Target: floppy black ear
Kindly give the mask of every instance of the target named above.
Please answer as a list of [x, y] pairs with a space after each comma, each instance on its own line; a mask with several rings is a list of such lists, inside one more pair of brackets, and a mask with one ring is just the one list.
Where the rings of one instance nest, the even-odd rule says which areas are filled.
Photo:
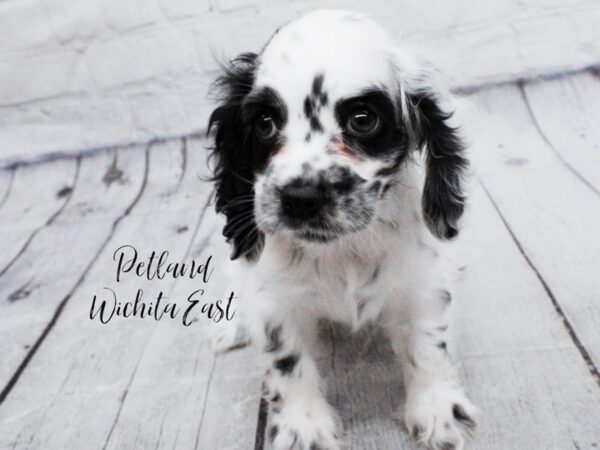
[[462, 186], [463, 178], [469, 163], [464, 156], [464, 146], [456, 128], [451, 127], [447, 122], [453, 114], [442, 111], [435, 94], [428, 92], [412, 95], [410, 99], [413, 107], [417, 126], [419, 146], [426, 148], [426, 173], [422, 201], [423, 214], [427, 225], [434, 235], [441, 239], [450, 239], [458, 235], [458, 227], [457, 223], [464, 211], [465, 197]]
[[257, 54], [246, 53], [237, 57], [228, 65], [222, 67], [223, 72], [213, 84], [213, 88], [221, 93], [220, 105], [211, 114], [208, 127], [209, 131], [214, 130], [214, 145], [211, 156], [215, 160], [214, 179], [216, 187], [216, 211], [226, 216], [226, 224], [222, 233], [233, 246], [231, 260], [243, 256], [250, 260], [256, 259], [261, 254], [265, 236], [258, 230], [254, 216], [254, 172], [252, 168], [252, 142], [249, 129], [243, 122], [241, 109], [243, 100], [251, 90], [254, 82]]

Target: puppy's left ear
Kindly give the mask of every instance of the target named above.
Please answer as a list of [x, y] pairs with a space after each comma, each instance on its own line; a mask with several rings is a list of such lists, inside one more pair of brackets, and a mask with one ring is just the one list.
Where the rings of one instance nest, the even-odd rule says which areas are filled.
[[417, 146], [426, 151], [426, 171], [422, 202], [423, 215], [427, 225], [434, 235], [441, 239], [450, 239], [458, 235], [458, 222], [464, 211], [465, 197], [463, 190], [463, 184], [465, 173], [468, 167], [468, 162], [464, 155], [464, 145], [457, 129], [448, 123], [453, 113], [445, 112], [442, 108], [442, 95], [428, 89], [423, 89], [407, 96], [409, 110], [416, 135]]
[[227, 221], [222, 233], [233, 248], [231, 259], [236, 259], [243, 256], [250, 261], [258, 259], [261, 253], [264, 241], [264, 234], [258, 230], [253, 211], [254, 205], [254, 172], [252, 166], [252, 146], [248, 130], [242, 119], [242, 104], [245, 97], [252, 89], [256, 67], [257, 54], [246, 53], [238, 56], [227, 65], [222, 65], [222, 72], [213, 85], [214, 90], [221, 93], [220, 104], [210, 115], [208, 130], [214, 132], [214, 145], [211, 156], [215, 163], [213, 179], [216, 187], [216, 211], [225, 215]]

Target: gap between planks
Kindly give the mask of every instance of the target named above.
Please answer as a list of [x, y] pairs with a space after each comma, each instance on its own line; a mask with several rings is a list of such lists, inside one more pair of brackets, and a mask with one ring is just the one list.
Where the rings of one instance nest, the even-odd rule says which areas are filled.
[[[72, 197], [74, 189], [77, 183], [79, 177], [81, 162], [81, 156], [78, 156], [74, 159], [76, 160], [74, 177], [70, 187], [71, 188], [63, 203], [59, 209], [53, 213], [47, 221], [39, 227], [33, 230], [21, 248], [7, 264], [5, 267], [0, 270], [0, 277], [2, 277], [12, 266], [27, 249], [34, 238], [43, 229], [48, 227], [58, 218], [68, 205]], [[8, 194], [4, 200], [5, 202], [8, 197]], [[13, 179], [14, 177], [14, 168], [13, 170]]]
[[542, 128], [534, 112], [524, 88], [524, 83], [522, 82], [517, 83], [518, 90], [523, 100], [535, 129], [543, 141], [554, 154], [563, 166], [577, 178], [582, 183], [600, 197], [600, 191], [570, 164], [566, 161], [557, 148], [550, 140]]
[[[132, 373], [122, 396], [120, 400], [120, 404], [109, 432], [107, 435], [102, 449], [106, 450], [111, 441], [113, 433], [119, 421], [122, 409], [127, 399], [129, 389], [134, 381], [140, 363], [145, 353], [146, 345], [140, 353], [134, 369]], [[200, 228], [211, 200], [211, 196], [208, 194], [207, 199], [200, 212], [200, 214], [182, 260], [187, 260]], [[180, 178], [175, 186], [174, 194], [178, 191], [186, 171], [187, 151], [187, 144], [182, 145], [182, 169]], [[205, 397], [198, 428], [197, 441], [200, 435], [200, 431], [205, 411], [207, 395]], [[212, 367], [206, 389], [206, 394], [208, 394], [216, 363], [216, 357], [214, 357]], [[173, 285], [169, 294], [170, 295], [175, 286]], [[146, 344], [151, 340], [148, 337]]]
[[0, 209], [3, 207], [7, 200], [11, 191], [15, 176], [16, 168], [11, 168], [13, 169], [9, 169], [10, 174], [9, 175], [8, 185], [7, 186], [6, 191], [0, 200]]
[[568, 319], [563, 309], [542, 275], [527, 254], [516, 235], [486, 186], [480, 178], [478, 181], [502, 222], [504, 226], [518, 250], [539, 281], [551, 302], [556, 312], [569, 335], [578, 352], [584, 361], [590, 373], [600, 388], [600, 373], [593, 361], [588, 351], [579, 338], [573, 326]]

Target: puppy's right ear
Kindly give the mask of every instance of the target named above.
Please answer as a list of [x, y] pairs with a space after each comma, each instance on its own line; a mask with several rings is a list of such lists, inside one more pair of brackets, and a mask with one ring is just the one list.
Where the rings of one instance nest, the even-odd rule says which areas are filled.
[[257, 55], [253, 53], [244, 53], [232, 60], [229, 65], [222, 66], [223, 72], [212, 86], [221, 93], [220, 104], [211, 114], [208, 127], [209, 133], [214, 129], [214, 145], [210, 157], [215, 163], [213, 180], [216, 186], [216, 211], [226, 216], [226, 224], [222, 233], [233, 246], [231, 260], [243, 256], [250, 260], [258, 259], [262, 250], [265, 235], [258, 230], [254, 216], [254, 173], [252, 169], [252, 141], [249, 130], [242, 120], [242, 103], [247, 94], [251, 91], [255, 77]]

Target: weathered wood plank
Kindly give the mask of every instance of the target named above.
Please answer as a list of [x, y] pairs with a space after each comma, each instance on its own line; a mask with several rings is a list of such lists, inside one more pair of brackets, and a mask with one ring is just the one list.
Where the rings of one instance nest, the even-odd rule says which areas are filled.
[[[236, 450], [253, 448], [262, 375], [256, 362], [256, 353], [250, 348], [215, 356], [200, 335], [198, 325], [205, 326], [206, 316], [200, 316], [196, 325], [187, 328], [178, 323], [161, 324], [152, 335], [147, 346], [154, 351], [144, 353], [117, 422], [106, 449], [152, 448], [167, 449], [174, 448]], [[212, 208], [207, 210], [190, 250], [189, 258], [201, 261], [212, 254], [214, 271], [209, 283], [204, 285], [184, 279], [178, 280], [171, 295], [172, 299], [184, 299], [194, 290], [201, 287], [206, 290], [203, 298], [209, 301], [226, 296], [234, 285], [227, 277], [223, 267], [227, 262], [229, 252], [220, 233], [223, 222], [216, 218]], [[133, 425], [139, 422], [147, 424], [142, 430]], [[154, 394], [152, 398], [148, 397], [149, 388]]]
[[[79, 181], [72, 194], [70, 202], [52, 224], [42, 228], [31, 241], [27, 248], [0, 279], [0, 353], [2, 360], [0, 367], [0, 386], [3, 393], [13, 377], [35, 348], [44, 331], [51, 323], [55, 315], [60, 313], [60, 304], [69, 297], [110, 235], [116, 222], [125, 215], [140, 192], [145, 172], [145, 159], [143, 151], [134, 150], [117, 155], [112, 151], [82, 160]], [[49, 166], [35, 172], [46, 173], [54, 170]], [[54, 196], [55, 192], [50, 182], [49, 190]], [[63, 163], [58, 163], [58, 174]], [[113, 182], [105, 181], [112, 176]]]
[[[44, 9], [37, 3], [7, 3], [3, 9], [3, 39], [0, 44], [4, 64], [11, 67], [10, 75], [4, 78], [0, 99], [4, 128], [0, 135], [1, 161], [30, 160], [59, 152], [73, 154], [82, 148], [101, 147], [196, 132], [203, 127], [213, 107], [206, 97], [216, 67], [214, 54], [227, 58], [245, 51], [259, 51], [276, 28], [303, 13], [323, 7], [342, 7], [366, 11], [404, 43], [408, 40], [430, 49], [426, 51], [450, 77], [454, 85], [465, 87], [543, 74], [577, 70], [597, 64], [600, 59], [600, 6], [596, 0], [546, 1], [497, 0], [480, 7], [466, 0], [422, 0], [417, 2], [380, 0], [323, 1], [319, 0], [246, 0], [182, 1], [162, 7], [154, 4], [134, 15], [128, 2], [115, 2], [107, 13], [102, 5], [66, 0], [60, 0]], [[68, 70], [81, 60], [81, 48], [86, 48], [87, 70]], [[48, 73], [32, 73], [32, 67], [48, 67], [54, 82], [48, 82]], [[82, 21], [69, 21], [68, 17], [83, 17]], [[21, 84], [27, 79], [27, 90]]]
[[[148, 298], [154, 294], [153, 286], [132, 279], [122, 280], [117, 287], [112, 256], [116, 248], [125, 244], [137, 245], [146, 254], [146, 243], [151, 247], [157, 246], [167, 233], [174, 233], [181, 219], [170, 206], [183, 170], [180, 145], [166, 147], [156, 146], [151, 149], [145, 186], [140, 199], [113, 231], [107, 244], [100, 253], [91, 269], [66, 305], [60, 319], [46, 338], [41, 351], [37, 353], [0, 409], [0, 446], [59, 448], [102, 448], [126, 396], [127, 389], [145, 345], [145, 339], [155, 326], [147, 320], [125, 320], [105, 325], [88, 319], [93, 295], [106, 298], [105, 286], [118, 292], [119, 300], [134, 299], [138, 287], [145, 290]], [[174, 254], [179, 254], [187, 239], [181, 238], [173, 246]], [[131, 348], [137, 349], [132, 356]]]
[[[223, 354], [214, 355], [207, 349], [207, 360], [210, 354], [213, 361], [212, 380], [206, 391], [201, 422], [198, 426], [197, 438], [194, 445], [184, 445], [183, 448], [211, 448], [227, 450], [253, 450], [254, 445], [258, 408], [261, 394], [262, 376], [262, 367], [258, 362], [258, 356], [256, 350], [250, 347]], [[224, 224], [223, 217], [217, 217], [211, 208], [209, 215], [212, 230], [206, 253], [214, 255], [214, 277], [207, 289], [208, 298], [220, 298], [227, 297], [231, 291], [240, 292], [241, 288], [235, 281], [229, 278], [230, 271], [226, 269], [231, 251], [221, 233]], [[202, 317], [198, 319], [200, 327], [206, 324], [206, 318]], [[202, 240], [198, 240], [197, 253], [203, 245]]]
[[0, 170], [0, 209], [2, 209], [8, 197], [11, 190], [12, 184], [14, 180], [15, 169], [8, 169]]
[[[493, 197], [507, 224], [512, 230], [524, 253], [547, 286], [550, 301], [554, 301], [567, 326], [573, 328], [574, 340], [580, 341], [583, 357], [588, 352], [596, 366], [600, 365], [600, 335], [597, 330], [600, 319], [600, 277], [591, 275], [600, 273], [600, 233], [596, 232], [600, 224], [600, 197], [571, 173], [548, 146], [534, 126], [521, 94], [516, 87], [503, 87], [478, 94], [473, 98], [480, 110], [468, 122], [473, 130], [480, 130], [474, 139], [473, 159], [477, 173]], [[596, 165], [591, 159], [587, 164]], [[595, 370], [590, 361], [590, 370]]]
[[484, 449], [546, 449], [591, 448], [600, 440], [600, 432], [596, 418], [600, 416], [600, 390], [550, 301], [544, 288], [521, 254], [494, 208], [480, 188], [472, 194], [472, 216], [456, 249], [456, 257], [462, 270], [454, 291], [456, 325], [455, 329], [463, 378], [474, 401], [482, 409], [483, 419], [473, 447]]
[[600, 115], [600, 81], [589, 72], [532, 83], [525, 83], [524, 88], [524, 96], [535, 126], [550, 148], [554, 151], [561, 162], [581, 181], [600, 196], [600, 130], [597, 125]]
[[0, 278], [38, 232], [52, 222], [69, 202], [71, 192], [76, 182], [79, 169], [79, 160], [72, 158], [55, 161], [50, 171], [47, 165], [22, 166], [17, 168], [12, 182], [11, 193], [0, 211], [0, 241], [2, 241], [2, 252], [0, 252]]
[[339, 327], [329, 326], [329, 336], [323, 336], [330, 341], [332, 353], [326, 361], [320, 361], [329, 390], [329, 400], [340, 414], [344, 423], [346, 433], [345, 438], [348, 448], [383, 449], [410, 449], [412, 445], [398, 417], [397, 411], [405, 399], [400, 367], [389, 342], [380, 329], [366, 329], [354, 335]]
[[[43, 349], [30, 364], [0, 410], [0, 445], [63, 448], [120, 446], [119, 437], [127, 436], [126, 448], [142, 447], [142, 441], [135, 442], [147, 432], [141, 428], [147, 423], [128, 415], [129, 408], [136, 410], [136, 402], [129, 403], [130, 391], [134, 401], [141, 394], [146, 402], [145, 415], [152, 415], [160, 437], [160, 421], [166, 404], [176, 409], [178, 403], [171, 393], [187, 399], [190, 415], [181, 425], [180, 438], [199, 440], [196, 434], [204, 393], [210, 391], [208, 382], [218, 371], [217, 363], [202, 358], [205, 354], [196, 328], [139, 318], [115, 319], [106, 326], [87, 319], [93, 294], [101, 294], [105, 286], [115, 289], [120, 300], [132, 300], [138, 288], [143, 289], [146, 302], [154, 300], [159, 291], [163, 291], [168, 299], [175, 300], [174, 281], [170, 279], [148, 281], [129, 276], [116, 285], [112, 255], [117, 246], [128, 244], [136, 246], [141, 256], [148, 256], [151, 250], [163, 250], [167, 241], [171, 261], [182, 260], [193, 250], [192, 241], [204, 213], [209, 189], [197, 178], [204, 163], [204, 154], [196, 147], [183, 172], [183, 180], [178, 180], [184, 166], [180, 148], [170, 148], [168, 143], [165, 148], [152, 148], [147, 188], [136, 206], [116, 229], [109, 243], [84, 281], [65, 308], [63, 315], [44, 344]], [[179, 443], [178, 429], [163, 427], [164, 438], [158, 437], [152, 444]], [[153, 384], [152, 369], [160, 366], [162, 383]], [[254, 428], [254, 417], [248, 418], [242, 404], [239, 419], [250, 420]], [[180, 288], [186, 292], [195, 285], [188, 280]], [[176, 368], [163, 364], [166, 359], [179, 362]], [[191, 389], [190, 398], [176, 386]], [[244, 391], [249, 408], [254, 391], [249, 395]], [[174, 373], [181, 374], [179, 381], [168, 378]], [[172, 345], [185, 345], [178, 353]], [[181, 355], [188, 355], [188, 360], [180, 360]], [[175, 417], [168, 417], [166, 421], [171, 424]], [[206, 410], [205, 417], [209, 417], [213, 411]], [[181, 327], [175, 334], [172, 327]], [[161, 335], [169, 338], [163, 343]]]

